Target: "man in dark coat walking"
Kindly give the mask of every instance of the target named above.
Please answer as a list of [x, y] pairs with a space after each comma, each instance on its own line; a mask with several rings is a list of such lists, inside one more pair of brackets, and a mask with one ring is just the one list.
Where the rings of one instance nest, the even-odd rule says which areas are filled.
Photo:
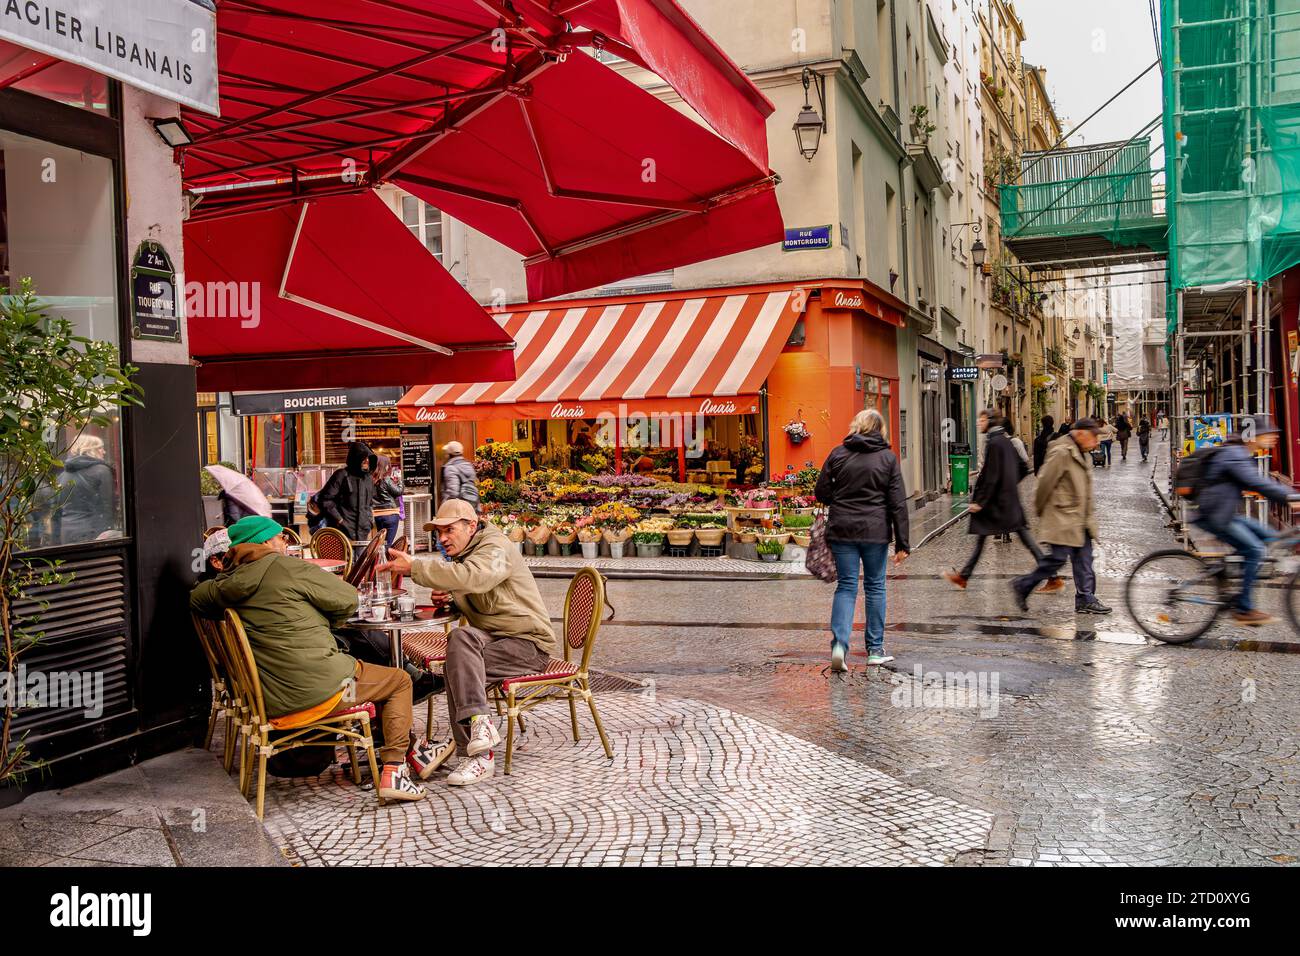
[[340, 530], [356, 544], [365, 544], [373, 528], [373, 514], [374, 484], [370, 474], [377, 464], [377, 457], [364, 442], [354, 441], [348, 444], [347, 461], [345, 467], [336, 470], [316, 497], [321, 510], [328, 516], [329, 526]]
[[[1018, 489], [1019, 483], [1028, 474], [1028, 467], [1007, 436], [1004, 417], [998, 411], [990, 409], [981, 413], [978, 422], [979, 430], [987, 435], [984, 464], [979, 474], [971, 499], [969, 533], [977, 536], [976, 546], [962, 570], [946, 572], [945, 578], [964, 590], [981, 557], [988, 537], [1003, 534], [1016, 534], [1037, 561], [1041, 560], [1042, 553], [1029, 533]], [[1064, 585], [1058, 578], [1056, 585], [1047, 589], [1056, 590]]]
[[1038, 475], [1046, 456], [1048, 446], [1053, 439], [1055, 423], [1053, 416], [1047, 415], [1042, 418], [1042, 429], [1033, 442], [1033, 461], [1034, 473]]

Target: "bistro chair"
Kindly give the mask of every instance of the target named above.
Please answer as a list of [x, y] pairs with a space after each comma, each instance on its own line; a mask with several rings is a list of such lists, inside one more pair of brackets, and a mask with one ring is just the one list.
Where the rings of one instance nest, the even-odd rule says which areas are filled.
[[290, 528], [285, 527], [282, 531], [281, 535], [289, 546], [301, 547], [302, 542], [300, 537], [296, 531]]
[[580, 741], [576, 702], [579, 697], [587, 702], [607, 758], [613, 759], [612, 748], [601, 723], [590, 687], [589, 664], [606, 603], [604, 577], [592, 567], [584, 567], [575, 574], [566, 594], [562, 627], [563, 659], [550, 658], [540, 673], [506, 679], [489, 686], [488, 691], [499, 706], [504, 699], [507, 719], [505, 774], [511, 774], [515, 722], [523, 729], [523, 714], [547, 699], [568, 698], [574, 742]]
[[334, 560], [340, 560], [344, 562], [343, 574], [345, 578], [351, 569], [353, 561], [353, 548], [350, 539], [340, 530], [333, 528], [323, 528], [316, 531], [310, 539], [310, 550], [313, 557]]
[[203, 539], [205, 540], [218, 531], [225, 530], [223, 526], [212, 526], [205, 529], [203, 533]]
[[235, 697], [234, 685], [230, 678], [225, 653], [218, 630], [218, 623], [195, 615], [191, 615], [193, 624], [210, 671], [211, 679], [211, 700], [208, 724], [204, 740], [204, 749], [210, 749], [218, 722], [224, 718], [226, 723], [224, 738], [224, 767], [228, 773], [232, 769], [235, 745], [235, 723], [241, 702]]
[[[390, 550], [386, 548], [385, 559], [387, 558], [387, 550], [398, 551], [405, 553], [407, 549], [407, 538], [405, 534], [397, 536]], [[392, 587], [395, 590], [401, 587], [404, 580], [404, 576], [397, 574], [393, 574], [392, 579]]]
[[373, 578], [375, 574], [375, 569], [380, 562], [380, 554], [383, 549], [384, 541], [382, 537], [370, 539], [357, 562], [345, 573], [344, 578], [347, 583], [357, 587]]
[[[227, 608], [221, 630], [242, 695], [249, 703], [251, 729], [241, 762], [240, 791], [247, 797], [252, 778], [256, 777], [256, 816], [263, 819], [268, 758], [304, 746], [324, 746], [333, 749], [341, 743], [348, 749], [354, 783], [361, 785], [361, 771], [357, 756], [358, 748], [365, 750], [379, 803], [384, 806], [384, 799], [378, 796], [380, 776], [370, 722], [377, 714], [372, 702], [362, 702], [339, 712], [316, 716], [317, 707], [301, 713], [272, 719], [267, 717], [257, 666], [238, 612]], [[256, 768], [252, 763], [256, 754]]]

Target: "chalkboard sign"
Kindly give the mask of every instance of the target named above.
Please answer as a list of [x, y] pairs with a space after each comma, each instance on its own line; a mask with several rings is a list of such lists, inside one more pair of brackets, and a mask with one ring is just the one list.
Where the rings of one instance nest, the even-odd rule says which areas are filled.
[[403, 484], [409, 488], [431, 488], [433, 475], [434, 459], [431, 429], [427, 427], [402, 427], [401, 434]]
[[147, 339], [177, 342], [181, 340], [177, 302], [175, 271], [166, 250], [157, 241], [147, 240], [137, 248], [131, 271], [132, 319], [132, 336], [136, 339]]

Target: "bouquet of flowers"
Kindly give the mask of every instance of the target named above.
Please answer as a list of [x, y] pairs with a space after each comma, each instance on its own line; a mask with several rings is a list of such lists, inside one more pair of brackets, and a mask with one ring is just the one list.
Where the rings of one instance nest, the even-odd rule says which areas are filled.
[[815, 486], [820, 476], [820, 469], [814, 466], [808, 466], [799, 470], [796, 475], [797, 483], [800, 487], [811, 488]]
[[792, 420], [783, 426], [783, 430], [789, 437], [794, 444], [799, 444], [811, 437], [810, 433], [805, 422], [801, 420]]
[[593, 515], [585, 515], [574, 520], [574, 525], [579, 541], [585, 543], [591, 543], [598, 542], [601, 537], [601, 530], [595, 523]]
[[491, 442], [476, 447], [474, 466], [478, 477], [504, 478], [511, 467], [517, 463], [519, 454], [512, 444], [504, 442]]
[[599, 452], [595, 452], [581, 456], [582, 467], [591, 473], [597, 473], [605, 471], [609, 466], [609, 460], [606, 455]]
[[629, 527], [640, 519], [640, 511], [618, 502], [608, 502], [595, 508], [592, 513], [593, 522], [601, 528], [606, 540], [611, 542], [627, 540], [630, 535]]
[[765, 488], [754, 488], [739, 495], [739, 506], [748, 509], [765, 509], [777, 507], [777, 497], [771, 489]]
[[635, 473], [626, 473], [621, 475], [609, 474], [599, 474], [587, 478], [588, 484], [604, 488], [628, 488], [653, 486], [657, 483], [653, 478]]

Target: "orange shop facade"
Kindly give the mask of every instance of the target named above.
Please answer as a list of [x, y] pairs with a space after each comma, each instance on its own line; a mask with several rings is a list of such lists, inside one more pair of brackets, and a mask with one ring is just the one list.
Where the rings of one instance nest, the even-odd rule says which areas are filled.
[[895, 448], [899, 432], [897, 330], [904, 324], [905, 304], [865, 281], [840, 279], [556, 301], [511, 306], [495, 316], [516, 342], [516, 379], [512, 382], [417, 386], [406, 391], [397, 408], [404, 427], [427, 426], [441, 463], [441, 445], [451, 438], [511, 443], [520, 455], [520, 469], [638, 470], [671, 480], [752, 485], [776, 473], [820, 464], [846, 433], [853, 415], [867, 407], [884, 413]]

